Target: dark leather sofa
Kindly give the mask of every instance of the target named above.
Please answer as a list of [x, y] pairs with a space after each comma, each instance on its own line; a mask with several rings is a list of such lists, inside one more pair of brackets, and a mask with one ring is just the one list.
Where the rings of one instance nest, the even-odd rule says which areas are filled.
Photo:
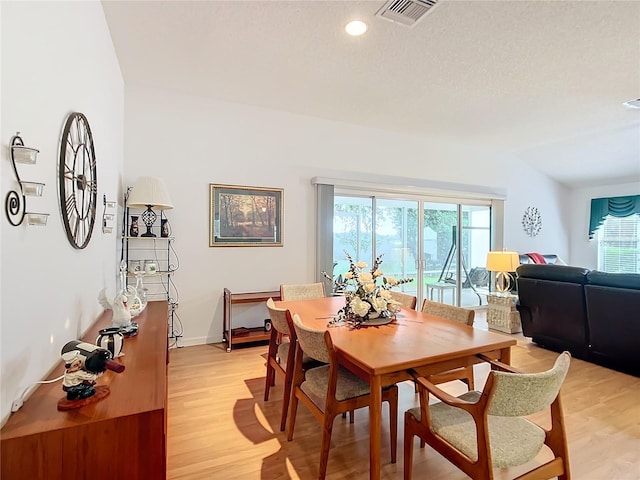
[[517, 307], [521, 317], [523, 334], [541, 346], [557, 351], [568, 350], [576, 357], [635, 374], [640, 376], [640, 274], [612, 274], [564, 265], [525, 264], [517, 268], [518, 302]]

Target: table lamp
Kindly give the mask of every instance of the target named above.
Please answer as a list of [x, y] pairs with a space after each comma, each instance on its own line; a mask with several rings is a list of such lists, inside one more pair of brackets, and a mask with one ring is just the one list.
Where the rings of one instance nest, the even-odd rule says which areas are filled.
[[147, 208], [141, 215], [141, 218], [148, 230], [140, 236], [142, 237], [154, 237], [156, 236], [151, 229], [157, 217], [156, 213], [152, 209], [160, 210], [173, 209], [172, 201], [162, 179], [154, 177], [148, 177], [144, 176], [138, 178], [131, 190], [127, 202], [127, 206], [132, 207]]
[[509, 292], [513, 286], [513, 278], [510, 272], [514, 272], [519, 265], [519, 255], [517, 252], [499, 251], [490, 251], [487, 255], [486, 268], [488, 271], [497, 272], [496, 277], [496, 288], [499, 293], [504, 294]]

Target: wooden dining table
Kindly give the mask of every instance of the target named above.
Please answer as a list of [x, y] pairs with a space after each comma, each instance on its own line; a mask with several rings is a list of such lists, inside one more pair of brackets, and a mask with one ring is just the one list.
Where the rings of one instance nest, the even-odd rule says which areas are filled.
[[412, 369], [423, 375], [439, 373], [455, 368], [484, 362], [476, 355], [481, 354], [510, 364], [510, 348], [516, 344], [516, 340], [506, 335], [475, 328], [456, 322], [420, 312], [403, 308], [390, 324], [355, 328], [345, 325], [328, 327], [328, 323], [345, 302], [344, 297], [337, 296], [317, 299], [275, 302], [277, 306], [298, 314], [305, 325], [318, 329], [329, 329], [339, 363], [369, 383], [371, 392], [369, 410], [370, 432], [370, 479], [379, 480], [381, 471], [380, 451], [381, 443], [382, 390], [386, 386], [412, 379], [408, 370]]

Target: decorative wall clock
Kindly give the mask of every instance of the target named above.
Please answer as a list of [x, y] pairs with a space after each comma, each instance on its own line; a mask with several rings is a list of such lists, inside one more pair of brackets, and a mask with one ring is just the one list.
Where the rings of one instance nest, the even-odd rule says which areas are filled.
[[528, 207], [525, 212], [522, 218], [522, 225], [524, 230], [529, 236], [533, 237], [537, 236], [540, 232], [542, 227], [541, 215], [538, 209], [534, 207]]
[[73, 112], [67, 118], [61, 139], [59, 161], [59, 193], [62, 217], [68, 240], [75, 249], [84, 249], [89, 243], [95, 222], [97, 194], [97, 177], [95, 153], [91, 130], [87, 119], [82, 113]]

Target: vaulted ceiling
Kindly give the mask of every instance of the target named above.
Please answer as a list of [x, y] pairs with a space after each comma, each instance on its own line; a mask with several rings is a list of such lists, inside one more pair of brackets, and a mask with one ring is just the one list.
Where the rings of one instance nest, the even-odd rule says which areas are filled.
[[[126, 85], [168, 89], [207, 97], [474, 145], [494, 152], [497, 157], [519, 156], [559, 182], [572, 187], [640, 181], [640, 109], [624, 108], [623, 102], [640, 97], [640, 1], [442, 0], [411, 28], [375, 16], [386, 1], [240, 1], [102, 1]], [[358, 38], [344, 33], [345, 24], [356, 17], [368, 23], [368, 31]]]

